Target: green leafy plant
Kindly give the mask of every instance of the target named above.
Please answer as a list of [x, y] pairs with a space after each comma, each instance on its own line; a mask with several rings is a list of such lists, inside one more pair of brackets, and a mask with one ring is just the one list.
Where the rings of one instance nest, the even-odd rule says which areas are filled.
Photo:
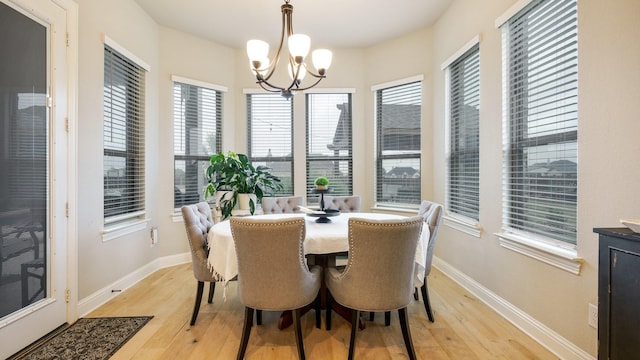
[[[255, 194], [258, 201], [266, 194], [272, 194], [282, 189], [281, 180], [270, 172], [270, 168], [266, 166], [260, 165], [254, 167], [245, 154], [239, 154], [229, 151], [226, 155], [221, 152], [215, 154], [210, 157], [210, 163], [205, 172], [208, 182], [205, 192], [205, 196], [212, 196], [218, 191], [230, 191], [220, 198], [219, 207], [221, 211], [223, 219], [228, 218], [231, 214], [238, 201], [238, 194]], [[254, 214], [256, 204], [252, 198], [249, 203], [250, 213]]]
[[314, 184], [318, 187], [326, 187], [329, 183], [329, 179], [323, 176], [319, 176], [321, 177], [316, 178], [314, 182]]

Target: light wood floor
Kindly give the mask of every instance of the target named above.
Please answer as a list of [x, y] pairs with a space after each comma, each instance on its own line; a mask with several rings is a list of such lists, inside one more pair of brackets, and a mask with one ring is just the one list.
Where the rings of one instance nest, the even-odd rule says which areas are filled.
[[[213, 304], [206, 304], [207, 286], [198, 318], [194, 327], [189, 326], [196, 288], [190, 263], [160, 270], [91, 313], [86, 317], [154, 315], [153, 319], [116, 353], [112, 359], [235, 359], [242, 327], [244, 311], [236, 296], [235, 282], [231, 282], [227, 290], [227, 300], [223, 299], [223, 286], [218, 282]], [[554, 355], [505, 320], [462, 288], [434, 268], [429, 278], [430, 294], [435, 316], [435, 323], [428, 322], [421, 299], [413, 303], [409, 309], [411, 332], [418, 359], [558, 359]], [[376, 314], [375, 322], [366, 322], [366, 329], [357, 333], [355, 359], [407, 359], [396, 312], [392, 312], [391, 327], [384, 327], [384, 314]], [[350, 324], [338, 316], [332, 316], [332, 331], [325, 331], [323, 311], [323, 328], [315, 329], [313, 310], [302, 318], [304, 342], [307, 359], [346, 359], [349, 344]], [[294, 334], [291, 328], [281, 331], [277, 329], [278, 313], [263, 313], [263, 326], [255, 326], [252, 331], [245, 359], [297, 359]]]

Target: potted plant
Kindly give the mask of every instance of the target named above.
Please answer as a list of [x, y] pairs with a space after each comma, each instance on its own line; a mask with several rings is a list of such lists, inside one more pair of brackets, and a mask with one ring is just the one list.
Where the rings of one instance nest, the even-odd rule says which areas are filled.
[[281, 180], [272, 174], [269, 167], [261, 165], [254, 167], [245, 154], [239, 154], [229, 151], [226, 155], [221, 152], [210, 156], [210, 164], [206, 170], [206, 175], [209, 182], [207, 186], [205, 196], [210, 196], [220, 192], [216, 195], [223, 220], [228, 218], [236, 206], [244, 202], [246, 205], [240, 206], [241, 209], [248, 209], [253, 216], [257, 202], [265, 195], [282, 189]]
[[322, 176], [315, 179], [314, 184], [316, 185], [316, 189], [319, 190], [327, 190], [328, 184], [329, 184], [329, 180], [326, 177]]

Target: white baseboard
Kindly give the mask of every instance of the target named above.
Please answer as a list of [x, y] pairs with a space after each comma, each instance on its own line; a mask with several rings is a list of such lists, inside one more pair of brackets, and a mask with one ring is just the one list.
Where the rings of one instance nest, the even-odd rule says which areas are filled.
[[160, 269], [185, 263], [191, 262], [191, 257], [190, 253], [183, 253], [159, 258], [147, 264], [107, 286], [78, 301], [78, 313], [81, 318], [86, 315], [135, 284]]
[[534, 318], [497, 295], [460, 271], [441, 259], [434, 256], [433, 261], [433, 266], [471, 293], [499, 314], [557, 356], [561, 359], [572, 360], [593, 360], [597, 359]]

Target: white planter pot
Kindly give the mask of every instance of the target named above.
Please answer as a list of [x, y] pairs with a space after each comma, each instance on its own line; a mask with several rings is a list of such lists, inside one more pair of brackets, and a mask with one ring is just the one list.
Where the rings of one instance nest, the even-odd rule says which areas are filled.
[[250, 210], [250, 200], [251, 198], [256, 206], [257, 206], [257, 196], [254, 194], [238, 194], [238, 205], [240, 210]]
[[221, 199], [229, 200], [232, 199], [233, 195], [233, 191], [231, 190], [219, 190], [215, 192], [216, 202], [216, 206], [219, 207], [220, 207]]

